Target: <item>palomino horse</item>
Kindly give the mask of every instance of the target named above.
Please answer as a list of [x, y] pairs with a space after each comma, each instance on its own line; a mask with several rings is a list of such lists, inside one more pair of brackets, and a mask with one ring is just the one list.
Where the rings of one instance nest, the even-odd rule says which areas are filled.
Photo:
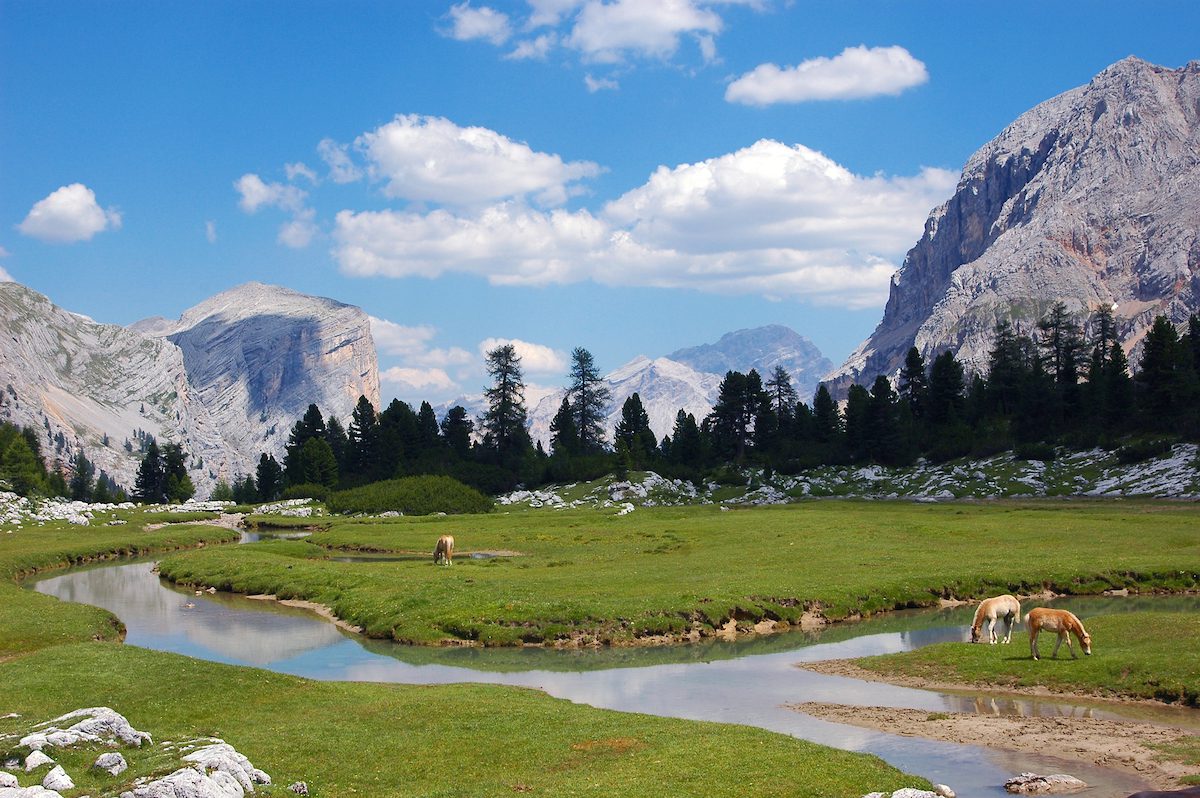
[[435, 565], [442, 561], [447, 565], [452, 565], [452, 559], [454, 547], [454, 538], [450, 535], [441, 535], [438, 540], [433, 555]]
[[1015, 624], [1020, 622], [1021, 616], [1021, 610], [1019, 602], [1014, 596], [1007, 594], [983, 600], [975, 612], [971, 630], [971, 643], [979, 642], [982, 625], [987, 620], [990, 639], [990, 644], [996, 644], [998, 639], [995, 630], [996, 620], [1003, 617], [1006, 627], [1006, 633], [1002, 643], [1010, 643], [1012, 629]]
[[1045, 608], [1036, 608], [1027, 613], [1026, 620], [1029, 629], [1032, 658], [1036, 660], [1040, 659], [1037, 644], [1038, 634], [1042, 629], [1057, 633], [1057, 640], [1052, 657], [1056, 657], [1060, 646], [1065, 640], [1073, 658], [1078, 658], [1072, 645], [1070, 635], [1074, 634], [1086, 656], [1091, 654], [1090, 637], [1080, 621], [1075, 615], [1066, 610]]

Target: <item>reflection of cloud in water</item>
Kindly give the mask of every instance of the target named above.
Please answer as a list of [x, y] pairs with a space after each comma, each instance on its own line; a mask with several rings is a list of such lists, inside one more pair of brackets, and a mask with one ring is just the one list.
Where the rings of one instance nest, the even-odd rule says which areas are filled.
[[345, 639], [336, 627], [309, 613], [270, 611], [287, 608], [244, 607], [245, 599], [208, 595], [194, 596], [192, 592], [169, 588], [151, 573], [152, 564], [147, 562], [87, 570], [40, 581], [37, 590], [65, 600], [103, 607], [120, 617], [128, 629], [127, 643], [151, 648], [171, 650], [217, 661], [266, 666], [279, 659], [286, 659], [305, 651], [318, 650]]

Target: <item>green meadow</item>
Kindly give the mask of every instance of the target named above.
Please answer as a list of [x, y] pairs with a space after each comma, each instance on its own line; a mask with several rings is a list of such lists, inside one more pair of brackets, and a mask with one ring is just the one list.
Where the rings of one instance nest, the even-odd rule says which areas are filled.
[[[371, 636], [421, 644], [468, 641], [489, 645], [572, 642], [617, 644], [713, 632], [732, 621], [745, 631], [764, 619], [795, 626], [809, 610], [832, 621], [899, 608], [935, 605], [942, 597], [973, 598], [1005, 592], [1096, 594], [1112, 588], [1177, 591], [1200, 588], [1200, 510], [1191, 504], [1158, 502], [998, 502], [938, 504], [858, 501], [814, 501], [798, 504], [724, 511], [712, 506], [639, 509], [623, 516], [612, 510], [526, 511], [470, 516], [374, 519], [322, 519], [322, 528], [304, 541], [271, 541], [240, 547], [210, 548], [163, 558], [161, 573], [176, 582], [318, 602]], [[454, 567], [434, 567], [430, 553], [440, 534], [455, 535], [457, 550]], [[392, 554], [390, 561], [340, 563], [329, 558], [349, 552]], [[470, 553], [505, 555], [474, 560]]]

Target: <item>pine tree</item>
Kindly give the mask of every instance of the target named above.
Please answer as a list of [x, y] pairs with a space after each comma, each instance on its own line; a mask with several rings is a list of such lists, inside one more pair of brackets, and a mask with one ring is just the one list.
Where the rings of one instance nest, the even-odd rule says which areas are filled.
[[162, 457], [156, 442], [151, 440], [141, 461], [135, 478], [134, 499], [145, 504], [165, 503], [167, 499], [166, 494], [166, 477]]
[[431, 405], [426, 401], [422, 401], [417, 416], [417, 443], [419, 451], [423, 453], [429, 453], [437, 451], [440, 447], [439, 427], [436, 416]]
[[283, 470], [273, 456], [262, 452], [257, 466], [255, 475], [256, 491], [259, 501], [270, 502], [278, 499], [283, 489]]
[[524, 385], [520, 359], [513, 344], [503, 344], [486, 353], [485, 367], [493, 382], [492, 387], [485, 389], [484, 393], [488, 406], [482, 421], [484, 435], [483, 446], [501, 462], [513, 468], [532, 447], [526, 428], [526, 411], [524, 401]]
[[907, 404], [912, 417], [917, 420], [921, 420], [925, 414], [929, 391], [929, 382], [926, 372], [926, 366], [924, 358], [918, 349], [914, 346], [909, 349], [899, 376], [899, 388], [898, 392], [900, 400]]
[[348, 457], [351, 474], [366, 480], [374, 479], [380, 474], [383, 456], [381, 431], [374, 407], [365, 396], [361, 394], [353, 411], [348, 433], [349, 449]]
[[874, 383], [870, 393], [867, 418], [867, 448], [870, 458], [876, 462], [888, 465], [897, 465], [908, 462], [910, 458], [901, 434], [899, 399], [886, 376], [879, 374]]
[[221, 501], [223, 502], [235, 500], [233, 488], [223, 477], [215, 485], [209, 497], [211, 501]]
[[635, 469], [644, 469], [649, 465], [651, 458], [657, 450], [657, 440], [651, 428], [648, 416], [636, 391], [623, 402], [621, 417], [616, 426], [614, 433], [614, 440], [623, 445], [631, 467]]
[[551, 454], [557, 458], [568, 457], [579, 453], [579, 439], [578, 432], [575, 426], [574, 414], [568, 397], [564, 396], [557, 412], [550, 425], [551, 439]]
[[601, 377], [590, 352], [582, 347], [576, 347], [571, 354], [572, 362], [570, 374], [571, 383], [567, 390], [578, 440], [579, 453], [590, 454], [602, 452], [605, 447], [605, 432], [604, 425], [605, 413], [611, 394]]
[[329, 444], [339, 468], [339, 473], [349, 471], [350, 445], [348, 435], [342, 423], [335, 416], [330, 416], [326, 424], [325, 440]]
[[179, 443], [169, 443], [162, 448], [163, 463], [164, 489], [168, 501], [174, 503], [185, 502], [195, 494], [195, 486], [187, 472], [186, 461], [187, 456]]
[[1190, 360], [1190, 352], [1183, 351], [1177, 331], [1166, 316], [1158, 315], [1145, 337], [1139, 368], [1134, 377], [1137, 404], [1144, 428], [1159, 431], [1167, 431], [1175, 429], [1181, 414], [1184, 386], [1181, 376], [1181, 365]]
[[301, 420], [297, 421], [291, 430], [285, 452], [285, 457], [283, 466], [290, 484], [300, 484], [304, 482], [298, 457], [303, 447], [310, 439], [317, 438], [324, 439], [327, 432], [325, 423], [317, 404], [310, 404]]
[[239, 504], [253, 504], [259, 501], [257, 488], [254, 479], [251, 475], [246, 475], [236, 480], [232, 488], [235, 502]]
[[471, 436], [474, 430], [474, 423], [470, 418], [466, 410], [461, 406], [455, 406], [448, 411], [441, 425], [442, 438], [453, 453], [460, 458], [464, 459], [469, 456], [471, 443]]
[[85, 456], [81, 450], [73, 456], [71, 462], [72, 476], [68, 483], [69, 498], [76, 501], [92, 501], [94, 483], [95, 467]]
[[851, 385], [848, 390], [844, 416], [845, 420], [845, 439], [851, 458], [855, 460], [862, 460], [866, 458], [868, 449], [868, 418], [870, 402], [870, 395], [866, 388], [857, 383]]
[[843, 429], [842, 420], [837, 404], [833, 400], [827, 387], [822, 383], [818, 388], [814, 397], [813, 416], [814, 438], [821, 443], [836, 443], [840, 437]]
[[670, 439], [671, 443], [668, 449], [668, 460], [674, 464], [683, 465], [698, 469], [705, 465], [705, 460], [702, 441], [699, 427], [694, 416], [681, 409], [677, 413]]
[[952, 351], [946, 350], [936, 357], [930, 369], [928, 381], [925, 416], [932, 425], [946, 425], [962, 418], [964, 413], [965, 397], [964, 370]]

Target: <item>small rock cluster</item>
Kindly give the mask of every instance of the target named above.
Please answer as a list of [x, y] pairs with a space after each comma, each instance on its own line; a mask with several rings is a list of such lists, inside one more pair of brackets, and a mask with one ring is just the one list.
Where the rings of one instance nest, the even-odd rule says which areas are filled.
[[903, 788], [890, 793], [874, 792], [863, 796], [863, 798], [956, 798], [956, 793], [948, 786], [941, 784], [935, 784], [932, 791], [914, 788]]
[[312, 500], [307, 497], [280, 501], [262, 505], [256, 508], [255, 512], [262, 514], [269, 514], [292, 517], [310, 517], [319, 514], [319, 508], [311, 505]]
[[[62, 798], [61, 792], [76, 787], [70, 775], [47, 754], [45, 750], [98, 742], [112, 747], [121, 744], [139, 747], [153, 744], [150, 734], [134, 729], [126, 718], [108, 707], [94, 707], [74, 711], [36, 726], [33, 731], [20, 739], [19, 746], [30, 750], [24, 761], [25, 774], [51, 766], [39, 783], [21, 787], [17, 776], [0, 769], [0, 798]], [[206, 738], [176, 745], [164, 744], [165, 749], [179, 749], [184, 766], [162, 778], [137, 780], [132, 789], [121, 793], [121, 798], [239, 798], [255, 791], [255, 785], [271, 784], [270, 776], [254, 766], [247, 758], [227, 743], [217, 738]], [[127, 770], [128, 764], [121, 752], [109, 751], [99, 755], [91, 767], [115, 777]], [[307, 794], [307, 784], [297, 781], [289, 789], [298, 794]], [[23, 763], [12, 758], [3, 765], [14, 770]], [[72, 720], [77, 721], [65, 729], [58, 725]]]
[[1065, 774], [1040, 775], [1032, 773], [1023, 773], [1006, 781], [1004, 785], [1006, 792], [1020, 794], [1039, 795], [1068, 793], [1087, 788], [1087, 784], [1078, 778]]

